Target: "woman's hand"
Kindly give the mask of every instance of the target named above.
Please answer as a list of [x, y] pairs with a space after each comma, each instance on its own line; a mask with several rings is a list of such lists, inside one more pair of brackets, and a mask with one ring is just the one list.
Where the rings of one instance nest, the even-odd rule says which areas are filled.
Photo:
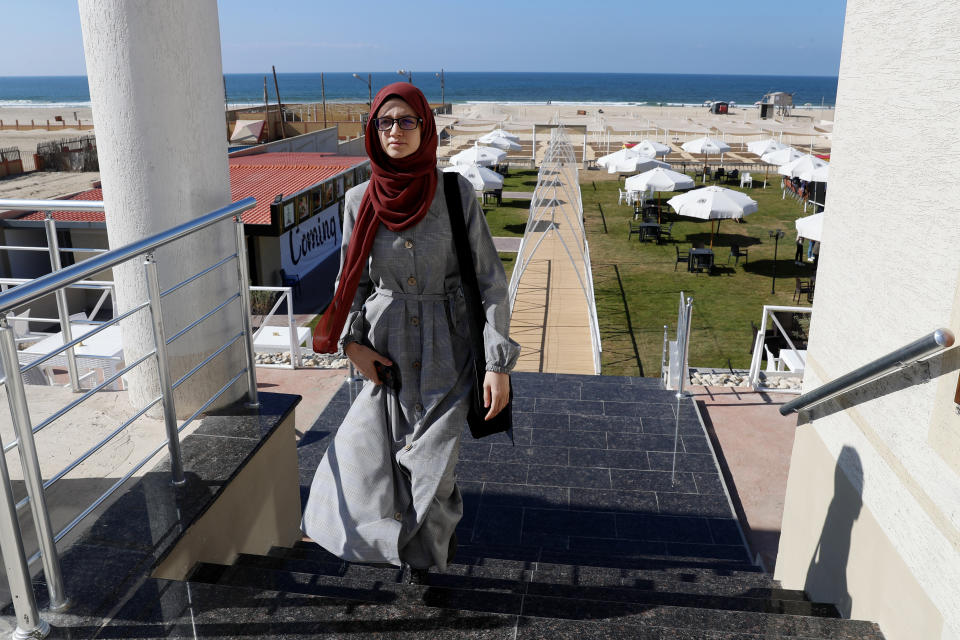
[[387, 366], [392, 366], [392, 361], [374, 350], [366, 346], [356, 342], [350, 342], [344, 348], [344, 352], [358, 370], [366, 377], [377, 385], [382, 384], [377, 374], [374, 362], [379, 362]]
[[509, 400], [509, 374], [503, 373], [488, 371], [485, 374], [483, 386], [484, 390], [484, 406], [490, 408], [484, 419], [489, 420], [496, 416], [507, 404]]

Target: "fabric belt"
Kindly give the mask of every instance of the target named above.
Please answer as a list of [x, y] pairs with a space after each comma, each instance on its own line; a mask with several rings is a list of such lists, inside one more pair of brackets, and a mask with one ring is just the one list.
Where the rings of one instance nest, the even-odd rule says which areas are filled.
[[374, 293], [400, 300], [408, 300], [422, 302], [447, 302], [449, 306], [449, 316], [448, 321], [452, 323], [456, 323], [456, 297], [459, 291], [452, 291], [448, 293], [440, 294], [419, 294], [399, 292], [375, 286]]

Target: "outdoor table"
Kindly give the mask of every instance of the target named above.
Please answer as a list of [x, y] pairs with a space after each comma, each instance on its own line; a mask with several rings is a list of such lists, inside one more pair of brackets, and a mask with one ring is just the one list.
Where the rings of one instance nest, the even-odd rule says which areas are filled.
[[709, 271], [712, 269], [714, 262], [714, 253], [712, 249], [702, 248], [691, 248], [689, 254], [688, 271], [701, 270], [705, 268]]
[[806, 350], [799, 349], [795, 351], [791, 349], [781, 349], [778, 357], [788, 371], [792, 371], [799, 372], [805, 370]]
[[[74, 352], [80, 376], [87, 372], [100, 369], [105, 379], [113, 375], [120, 367], [123, 356], [120, 327], [113, 325], [74, 346]], [[26, 365], [46, 355], [64, 344], [62, 332], [57, 332], [17, 353], [20, 365]], [[48, 370], [54, 367], [67, 369], [67, 359], [65, 351], [42, 363], [41, 367]], [[76, 339], [95, 329], [98, 325], [86, 323], [70, 323], [73, 338]], [[123, 390], [122, 379], [116, 379], [113, 388], [117, 390]], [[48, 380], [52, 380], [52, 376], [48, 374]]]
[[660, 231], [660, 224], [655, 221], [643, 222], [638, 225], [640, 229], [640, 241], [643, 242], [648, 236], [653, 237], [655, 241], [659, 239]]

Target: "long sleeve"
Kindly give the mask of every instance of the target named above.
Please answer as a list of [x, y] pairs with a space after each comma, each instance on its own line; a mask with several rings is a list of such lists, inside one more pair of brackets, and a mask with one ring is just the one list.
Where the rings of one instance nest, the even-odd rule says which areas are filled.
[[[342, 332], [338, 344], [340, 351], [350, 342], [364, 343], [369, 328], [365, 315], [364, 304], [373, 288], [369, 273], [369, 265], [367, 261], [362, 272], [354, 298]], [[336, 285], [338, 288], [343, 270], [343, 266], [356, 218], [357, 210], [364, 190], [360, 188], [366, 185], [360, 185], [348, 192], [345, 201], [345, 208], [343, 229], [340, 254], [340, 270]]]
[[484, 346], [487, 371], [508, 372], [512, 370], [520, 353], [520, 346], [509, 337], [510, 314], [506, 276], [484, 216], [472, 186], [466, 179], [461, 177], [459, 181], [469, 243], [473, 254], [475, 268], [486, 319], [484, 327]]

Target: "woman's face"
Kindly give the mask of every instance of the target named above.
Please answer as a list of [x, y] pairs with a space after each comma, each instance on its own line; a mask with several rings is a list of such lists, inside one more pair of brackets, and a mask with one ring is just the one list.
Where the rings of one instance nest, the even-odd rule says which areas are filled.
[[[399, 159], [406, 157], [416, 152], [419, 147], [421, 139], [421, 123], [414, 130], [405, 130], [400, 128], [399, 124], [394, 122], [391, 128], [386, 131], [377, 130], [381, 145], [385, 152], [390, 158]], [[418, 117], [410, 105], [403, 100], [395, 97], [384, 102], [377, 114], [377, 118], [388, 118], [397, 119], [405, 116]]]

